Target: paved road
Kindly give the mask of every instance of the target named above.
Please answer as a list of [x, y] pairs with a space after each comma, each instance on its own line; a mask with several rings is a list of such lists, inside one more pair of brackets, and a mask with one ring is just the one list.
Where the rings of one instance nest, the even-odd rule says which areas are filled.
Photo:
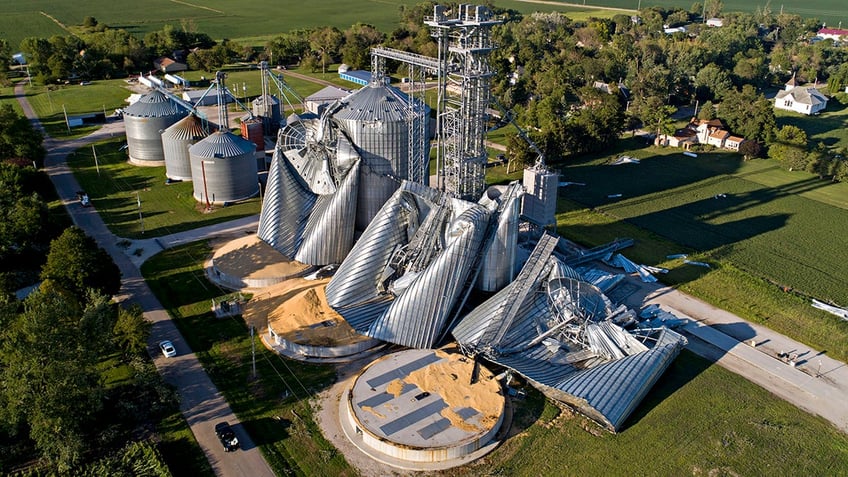
[[[176, 386], [181, 397], [181, 409], [192, 431], [216, 474], [223, 477], [252, 476], [270, 476], [274, 475], [261, 453], [241, 426], [224, 398], [211, 381], [198, 360], [190, 349], [165, 310], [143, 279], [138, 268], [117, 244], [119, 239], [109, 231], [94, 207], [84, 208], [76, 202], [76, 192], [80, 187], [65, 161], [69, 153], [86, 145], [124, 132], [123, 122], [112, 122], [90, 135], [79, 139], [60, 141], [48, 138], [44, 143], [49, 152], [45, 162], [45, 169], [75, 224], [91, 236], [110, 254], [122, 273], [121, 295], [117, 298], [138, 303], [143, 307], [145, 318], [154, 323], [148, 348], [159, 371], [168, 382]], [[214, 424], [222, 419], [231, 422], [244, 450], [226, 454], [214, 433]], [[25, 96], [22, 85], [15, 87], [16, 96], [25, 114], [38, 129], [43, 130]], [[169, 359], [164, 358], [158, 350], [157, 342], [169, 338], [174, 344], [179, 356]]]

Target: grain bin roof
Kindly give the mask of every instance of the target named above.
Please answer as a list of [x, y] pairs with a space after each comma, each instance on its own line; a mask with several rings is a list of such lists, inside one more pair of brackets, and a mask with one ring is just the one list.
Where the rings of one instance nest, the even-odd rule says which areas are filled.
[[190, 114], [171, 126], [164, 131], [162, 135], [164, 137], [177, 140], [194, 140], [204, 138], [208, 136], [207, 132], [203, 129], [201, 121], [195, 114]]
[[154, 90], [149, 93], [144, 95], [137, 101], [125, 109], [123, 114], [136, 117], [160, 117], [176, 115], [185, 113], [184, 109], [171, 100], [164, 94], [158, 90]]
[[334, 119], [345, 120], [378, 121], [401, 121], [407, 118], [408, 97], [396, 88], [390, 86], [378, 84], [370, 84], [348, 96], [341, 104], [339, 109], [333, 115]]
[[217, 158], [236, 157], [244, 154], [256, 152], [256, 145], [252, 142], [242, 138], [233, 134], [228, 131], [216, 131], [216, 132], [199, 142], [189, 148], [189, 153], [195, 156], [202, 157]]

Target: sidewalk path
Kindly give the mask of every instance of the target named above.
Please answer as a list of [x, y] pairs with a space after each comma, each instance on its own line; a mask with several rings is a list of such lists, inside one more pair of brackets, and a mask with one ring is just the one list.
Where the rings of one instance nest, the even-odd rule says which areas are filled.
[[[83, 208], [76, 202], [76, 192], [80, 187], [66, 163], [68, 154], [79, 148], [115, 134], [124, 134], [123, 122], [112, 122], [87, 137], [63, 141], [48, 138], [44, 141], [49, 153], [45, 161], [45, 171], [49, 176], [74, 223], [95, 239], [112, 257], [122, 274], [121, 299], [140, 304], [144, 310], [144, 315], [153, 325], [148, 345], [148, 350], [157, 368], [166, 380], [178, 389], [181, 399], [180, 407], [194, 435], [208, 459], [216, 475], [224, 477], [257, 476], [274, 476], [261, 453], [241, 426], [224, 398], [211, 381], [200, 363], [188, 346], [168, 314], [143, 279], [138, 268], [117, 244], [119, 239], [109, 231], [94, 207]], [[214, 431], [215, 423], [225, 420], [232, 424], [244, 450], [226, 454]], [[44, 131], [24, 94], [23, 88], [20, 84], [15, 87], [15, 94], [25, 114], [36, 127]], [[179, 356], [170, 359], [164, 358], [158, 348], [158, 342], [165, 339], [172, 340]]]

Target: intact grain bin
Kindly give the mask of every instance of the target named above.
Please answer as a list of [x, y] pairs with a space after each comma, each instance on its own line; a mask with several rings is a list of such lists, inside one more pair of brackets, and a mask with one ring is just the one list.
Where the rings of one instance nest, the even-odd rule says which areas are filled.
[[191, 114], [165, 130], [161, 136], [165, 159], [166, 177], [173, 180], [184, 181], [192, 180], [189, 148], [199, 141], [208, 136], [207, 132], [203, 129], [201, 121], [196, 115]]
[[[360, 183], [356, 224], [357, 230], [364, 230], [383, 205], [399, 186], [402, 179], [418, 179], [410, 166], [410, 131], [417, 136], [424, 136], [416, 131], [427, 130], [418, 126], [428, 119], [428, 111], [423, 106], [417, 115], [411, 113], [408, 103], [408, 97], [395, 88], [382, 84], [372, 83], [346, 97], [332, 116], [352, 140], [363, 160]], [[413, 137], [414, 151], [412, 158], [414, 169], [424, 163], [425, 137]]]
[[265, 135], [275, 136], [280, 127], [280, 123], [282, 118], [280, 101], [274, 95], [262, 95], [253, 100], [253, 115], [261, 118], [265, 129]]
[[178, 121], [186, 115], [186, 110], [172, 101], [158, 89], [142, 96], [138, 101], [124, 109], [124, 118], [129, 156], [129, 161], [134, 164], [148, 166], [162, 166], [165, 160], [161, 135], [164, 130]]
[[203, 203], [221, 203], [237, 201], [251, 197], [258, 193], [258, 179], [255, 155], [256, 145], [250, 141], [239, 137], [227, 131], [217, 131], [189, 148], [194, 194], [194, 198]]

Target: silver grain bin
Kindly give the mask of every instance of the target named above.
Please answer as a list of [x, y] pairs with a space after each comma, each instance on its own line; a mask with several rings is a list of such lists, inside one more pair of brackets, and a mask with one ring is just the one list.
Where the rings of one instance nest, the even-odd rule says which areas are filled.
[[193, 113], [164, 130], [161, 137], [165, 160], [166, 177], [173, 180], [184, 181], [192, 180], [189, 148], [199, 141], [208, 136], [208, 133], [204, 130], [201, 119]]
[[124, 109], [124, 119], [130, 163], [138, 165], [153, 166], [160, 166], [164, 164], [165, 158], [161, 136], [163, 131], [178, 121], [188, 113], [185, 109], [169, 99], [166, 95], [157, 90], [144, 95], [136, 102]]
[[[421, 179], [423, 166], [427, 162], [422, 157], [430, 152], [423, 146], [427, 139], [418, 137], [416, 131], [427, 130], [419, 126], [430, 117], [426, 107], [418, 107], [414, 113], [409, 106], [409, 98], [394, 87], [375, 83], [362, 88], [341, 101], [335, 108], [333, 118], [348, 135], [361, 155], [362, 161], [356, 225], [357, 230], [364, 230], [383, 205], [399, 186], [402, 180], [408, 179], [427, 184]], [[410, 143], [414, 152], [410, 161]]]
[[252, 106], [253, 116], [261, 118], [265, 131], [265, 135], [271, 136], [275, 135], [279, 129], [282, 118], [280, 101], [274, 95], [262, 95], [253, 100]]
[[203, 203], [216, 204], [241, 200], [258, 194], [258, 178], [255, 155], [256, 146], [252, 142], [237, 136], [227, 131], [217, 131], [189, 148], [194, 194], [195, 199]]

